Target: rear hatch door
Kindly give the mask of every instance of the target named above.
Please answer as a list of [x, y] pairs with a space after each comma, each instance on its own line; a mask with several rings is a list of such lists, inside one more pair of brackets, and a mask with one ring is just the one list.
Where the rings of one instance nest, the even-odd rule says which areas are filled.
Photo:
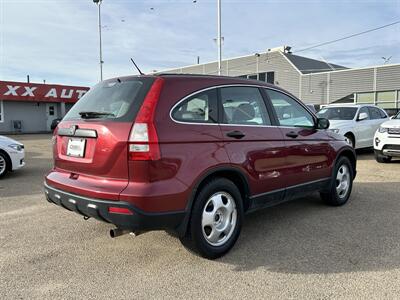
[[[137, 113], [149, 89], [154, 81], [154, 77], [129, 77], [125, 78], [103, 81], [90, 90], [84, 97], [77, 102], [67, 114], [56, 130], [54, 148], [55, 169], [57, 174], [49, 175], [48, 179], [52, 179], [59, 184], [64, 183], [63, 189], [89, 196], [101, 198], [118, 200], [119, 193], [127, 186], [129, 176], [128, 167], [128, 148], [127, 143], [132, 126]], [[63, 178], [54, 178], [58, 176]]]

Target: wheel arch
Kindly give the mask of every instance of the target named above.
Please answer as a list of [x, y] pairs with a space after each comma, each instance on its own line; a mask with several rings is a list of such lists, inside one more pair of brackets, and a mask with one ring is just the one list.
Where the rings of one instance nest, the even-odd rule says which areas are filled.
[[348, 158], [352, 164], [353, 172], [354, 179], [356, 176], [356, 168], [357, 160], [356, 153], [354, 149], [348, 146], [349, 147], [345, 147], [338, 151], [337, 158], [336, 156], [335, 162], [335, 166], [338, 159], [343, 156]]
[[343, 135], [346, 136], [350, 136], [352, 138], [354, 146], [355, 149], [356, 145], [356, 138], [355, 134], [351, 131], [350, 130], [348, 131]]
[[1, 149], [0, 148], [0, 153], [4, 154], [5, 157], [8, 162], [8, 166], [7, 164], [8, 169], [6, 170], [11, 171], [12, 169], [12, 161], [10, 156], [5, 150]]

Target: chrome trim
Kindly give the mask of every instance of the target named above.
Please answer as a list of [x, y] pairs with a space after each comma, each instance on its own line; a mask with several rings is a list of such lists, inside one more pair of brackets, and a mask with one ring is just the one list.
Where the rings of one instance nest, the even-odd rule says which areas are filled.
[[76, 204], [76, 200], [72, 199], [68, 199], [68, 203], [69, 202], [73, 204]]
[[88, 208], [97, 209], [97, 205], [90, 203], [87, 205]]
[[[300, 99], [296, 98], [292, 95], [282, 90], [268, 86], [251, 84], [244, 84], [239, 83], [235, 84], [226, 84], [209, 87], [202, 89], [196, 91], [186, 96], [177, 102], [170, 110], [169, 116], [172, 121], [178, 124], [191, 125], [209, 125], [214, 126], [218, 125], [223, 126], [234, 126], [257, 127], [290, 128], [301, 128], [299, 127], [278, 126], [274, 125], [254, 125], [234, 124], [212, 123], [190, 122], [179, 121], [174, 119], [172, 115], [173, 110], [179, 105], [186, 100], [191, 97], [195, 95], [209, 90], [227, 87], [248, 87], [268, 89], [276, 91], [284, 94], [294, 100], [298, 103], [310, 113], [314, 120], [317, 118], [315, 114], [303, 103], [302, 103]], [[266, 107], [267, 111], [269, 109]]]

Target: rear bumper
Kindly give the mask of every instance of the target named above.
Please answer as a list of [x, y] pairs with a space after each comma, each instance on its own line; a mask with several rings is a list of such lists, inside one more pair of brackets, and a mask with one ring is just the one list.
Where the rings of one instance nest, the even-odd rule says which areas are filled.
[[[73, 211], [85, 217], [92, 217], [101, 221], [113, 224], [119, 228], [133, 231], [141, 230], [146, 231], [150, 230], [175, 229], [182, 223], [185, 215], [185, 211], [158, 213], [146, 213], [129, 203], [122, 201], [110, 201], [90, 198], [63, 191], [50, 186], [48, 184], [44, 183], [45, 194], [48, 201], [64, 208], [68, 210]], [[129, 209], [133, 214], [109, 213], [109, 207]]]

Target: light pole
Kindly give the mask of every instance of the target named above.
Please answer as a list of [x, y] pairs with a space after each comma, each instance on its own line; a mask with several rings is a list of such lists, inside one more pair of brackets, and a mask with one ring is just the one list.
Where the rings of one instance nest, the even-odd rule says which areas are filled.
[[102, 43], [101, 24], [101, 4], [102, 0], [93, 0], [94, 3], [97, 4], [98, 8], [98, 19], [99, 37], [99, 56], [100, 74], [100, 81], [104, 80], [103, 79], [103, 64], [104, 62], [102, 58]]
[[217, 30], [218, 34], [217, 37], [218, 55], [218, 75], [221, 75], [221, 68], [222, 52], [221, 33], [221, 0], [217, 0]]

